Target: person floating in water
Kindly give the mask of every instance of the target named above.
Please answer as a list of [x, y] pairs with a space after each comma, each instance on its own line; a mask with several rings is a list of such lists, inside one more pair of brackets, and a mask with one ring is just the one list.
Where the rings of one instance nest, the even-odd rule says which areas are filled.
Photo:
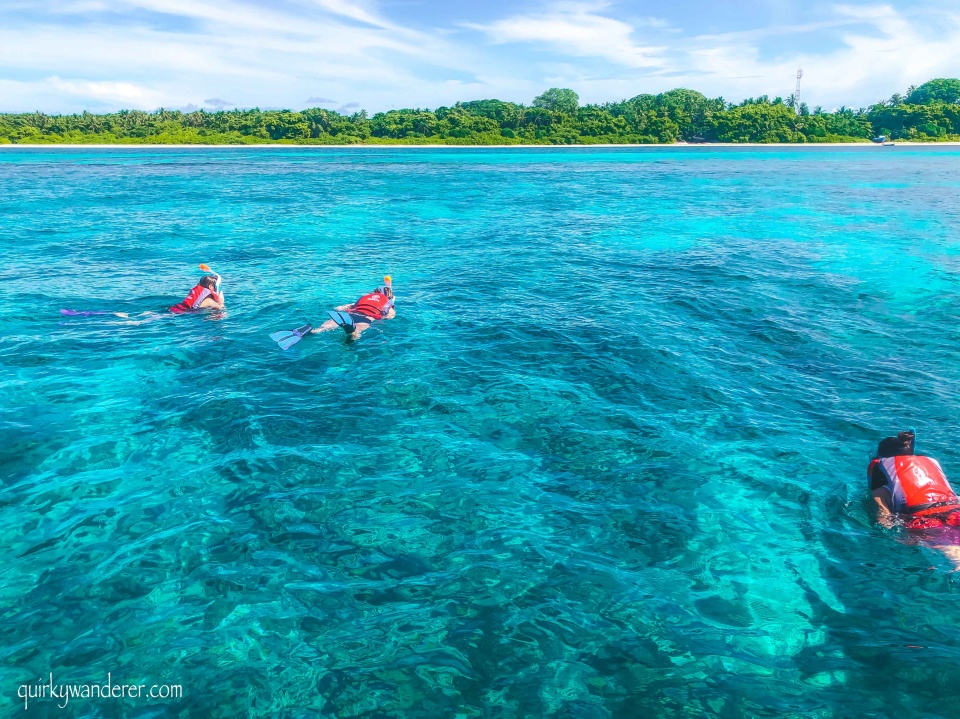
[[309, 330], [312, 334], [332, 330], [339, 326], [343, 329], [349, 338], [355, 339], [375, 321], [395, 318], [394, 296], [391, 276], [384, 277], [384, 285], [363, 296], [352, 304], [340, 306], [329, 312], [331, 319], [326, 321], [320, 327]]
[[877, 509], [878, 522], [889, 528], [900, 524], [913, 534], [925, 545], [943, 551], [960, 569], [960, 499], [953, 490], [937, 460], [915, 453], [915, 432], [903, 431], [895, 437], [887, 437], [879, 443], [876, 457], [871, 460], [867, 470], [870, 489]]
[[[200, 264], [200, 270], [207, 273], [182, 301], [168, 308], [168, 313], [181, 314], [206, 309], [224, 309], [225, 305], [224, 296], [221, 290], [221, 277], [205, 264]], [[82, 311], [66, 309], [61, 309], [61, 315], [68, 316], [80, 316], [111, 315], [124, 319], [130, 319], [130, 314], [125, 312], [103, 311]], [[137, 324], [170, 315], [164, 312], [149, 310], [135, 316], [148, 318], [137, 322]]]
[[190, 292], [185, 299], [169, 308], [170, 313], [179, 314], [204, 309], [224, 309], [224, 297], [220, 291], [220, 275], [213, 274], [204, 276]]

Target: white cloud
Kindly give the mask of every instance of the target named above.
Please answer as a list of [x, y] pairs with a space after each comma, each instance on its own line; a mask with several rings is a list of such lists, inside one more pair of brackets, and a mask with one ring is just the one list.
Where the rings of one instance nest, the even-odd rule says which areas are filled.
[[151, 102], [151, 92], [142, 87], [127, 82], [93, 81], [67, 81], [55, 76], [46, 81], [51, 88], [59, 92], [87, 97], [112, 103], [130, 106], [142, 106]]
[[[465, 26], [484, 32], [496, 44], [526, 42], [546, 45], [559, 54], [602, 58], [619, 65], [635, 68], [653, 68], [665, 66], [661, 55], [666, 48], [638, 44], [633, 38], [635, 28], [626, 22], [600, 14], [607, 4], [560, 3], [548, 12], [541, 14], [511, 16], [486, 25], [469, 24]], [[648, 19], [644, 25], [663, 27], [663, 21]]]
[[[265, 7], [246, 3], [203, 0], [118, 0], [110, 5], [111, 16], [127, 14], [129, 20], [121, 27], [98, 21], [97, 16], [87, 14], [83, 25], [62, 15], [92, 12], [96, 4], [85, 2], [66, 3], [49, 0], [33, 7], [43, 19], [18, 27], [0, 27], [0, 68], [37, 79], [19, 82], [15, 93], [0, 95], [0, 111], [20, 111], [24, 106], [56, 111], [84, 109], [83, 88], [91, 105], [148, 109], [197, 104], [210, 97], [235, 97], [240, 105], [300, 106], [303, 98], [320, 91], [334, 97], [362, 97], [369, 108], [386, 102], [429, 104], [432, 82], [420, 73], [466, 75], [474, 64], [442, 39], [391, 24], [362, 3], [345, 0], [302, 0], [296, 5]], [[191, 26], [189, 31], [157, 30], [135, 13], [144, 11], [176, 15]], [[66, 83], [57, 102], [49, 91], [51, 75]]]
[[7, 111], [32, 111], [36, 109], [50, 111], [51, 107], [69, 107], [73, 112], [81, 109], [100, 110], [110, 108], [155, 108], [160, 106], [162, 95], [149, 88], [126, 82], [74, 80], [65, 80], [55, 75], [44, 79], [31, 82], [0, 80], [0, 95], [8, 105]]
[[[371, 111], [403, 106], [429, 107], [485, 97], [525, 102], [552, 85], [573, 87], [585, 102], [600, 102], [684, 86], [732, 100], [763, 94], [784, 96], [792, 92], [797, 65], [805, 69], [803, 96], [811, 105], [867, 104], [935, 76], [956, 75], [960, 62], [960, 10], [928, 10], [926, 15], [885, 5], [838, 5], [811, 18], [808, 24], [743, 28], [721, 34], [691, 35], [678, 19], [630, 18], [619, 15], [626, 3], [583, 2], [546, 4], [541, 11], [513, 15], [482, 24], [450, 26], [429, 32], [407, 27], [383, 16], [375, 0], [288, 0], [281, 4], [236, 0], [38, 0], [18, 4], [17, 22], [4, 22], [4, 14], [17, 0], [0, 1], [0, 111], [109, 109], [202, 106], [208, 98], [228, 98], [240, 106], [302, 107], [308, 97], [347, 98]], [[812, 37], [833, 41], [828, 50], [810, 50], [800, 41]]]
[[[763, 27], [691, 37], [662, 22], [639, 21], [633, 25], [609, 15], [613, 8], [606, 3], [554, 5], [551, 10], [539, 14], [517, 15], [484, 25], [470, 25], [496, 44], [514, 44], [549, 50], [549, 55], [540, 55], [539, 71], [553, 83], [574, 87], [587, 102], [617, 99], [643, 92], [658, 92], [681, 86], [733, 100], [764, 94], [786, 96], [793, 91], [797, 66], [804, 67], [803, 99], [830, 107], [846, 104], [869, 104], [932, 77], [957, 74], [960, 63], [960, 11], [913, 17], [888, 5], [837, 5], [824, 16], [806, 24]], [[785, 51], [772, 58], [760, 48], [779, 37], [797, 46], [812, 33], [833, 38], [836, 46], [826, 51]], [[597, 67], [571, 58], [595, 58], [623, 69], [597, 78]]]
[[821, 104], [831, 109], [842, 104], [869, 104], [937, 76], [956, 75], [960, 62], [960, 13], [940, 15], [939, 37], [934, 38], [928, 28], [889, 6], [873, 6], [869, 7], [837, 6], [830, 27], [839, 28], [840, 46], [828, 52], [790, 54], [780, 58], [764, 59], [757, 48], [757, 36], [741, 32], [733, 36], [706, 36], [692, 39], [687, 52], [690, 69], [708, 73], [699, 80], [717, 88], [730, 99], [763, 93], [785, 95], [792, 91], [792, 81], [798, 65], [804, 68], [802, 98], [813, 104]]

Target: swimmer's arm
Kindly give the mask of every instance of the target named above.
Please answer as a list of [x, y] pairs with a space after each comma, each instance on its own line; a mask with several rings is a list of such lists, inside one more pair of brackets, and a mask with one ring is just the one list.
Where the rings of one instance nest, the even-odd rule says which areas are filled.
[[882, 488], [873, 490], [872, 495], [877, 507], [877, 522], [890, 529], [894, 524], [894, 516], [890, 509], [890, 491], [886, 488]]
[[202, 309], [223, 309], [225, 304], [221, 301], [216, 301], [211, 297], [207, 297], [201, 302], [200, 307]]
[[385, 319], [393, 319], [396, 315], [395, 308], [391, 307], [390, 311], [388, 313], [385, 317]]

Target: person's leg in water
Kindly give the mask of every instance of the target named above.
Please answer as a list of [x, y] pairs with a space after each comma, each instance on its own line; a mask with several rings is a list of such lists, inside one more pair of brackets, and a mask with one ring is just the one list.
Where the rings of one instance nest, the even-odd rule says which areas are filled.
[[341, 311], [345, 311], [352, 305], [342, 305], [329, 312], [331, 318], [318, 327], [310, 330], [311, 335], [332, 330], [342, 326], [342, 320], [340, 321], [333, 319], [334, 316], [338, 316]]
[[363, 331], [371, 326], [372, 320], [364, 315], [348, 312], [342, 312], [341, 317], [344, 321], [343, 328], [347, 336], [348, 340], [357, 340]]
[[371, 323], [363, 322], [355, 322], [353, 326], [353, 332], [348, 331], [346, 327], [344, 329], [347, 335], [348, 340], [354, 341], [359, 338], [363, 331], [371, 326]]
[[951, 561], [954, 566], [954, 571], [960, 571], [960, 546], [949, 544], [942, 544], [935, 541], [923, 542], [926, 547], [940, 551], [943, 554]]
[[145, 311], [133, 316], [136, 318], [144, 318], [142, 319], [132, 319], [129, 313], [113, 313], [116, 317], [129, 321], [120, 324], [132, 325], [136, 326], [159, 319], [166, 316], [175, 316], [167, 312]]
[[960, 571], [960, 512], [955, 511], [944, 517], [938, 517], [911, 521], [907, 526], [917, 532], [921, 544], [928, 548], [937, 550], [946, 556], [954, 566], [954, 571]]
[[364, 330], [370, 327], [371, 323], [366, 316], [345, 311], [337, 313], [337, 318], [340, 319], [340, 325], [346, 334], [349, 340], [356, 340]]
[[320, 333], [336, 329], [339, 325], [331, 319], [326, 321], [320, 326], [316, 328], [311, 329], [310, 332], [312, 334]]
[[955, 511], [948, 514], [944, 519], [945, 529], [939, 534], [935, 548], [937, 549], [950, 559], [954, 566], [954, 571], [960, 571], [960, 512]]
[[954, 571], [960, 571], [960, 547], [954, 546], [942, 546], [938, 548], [942, 553], [950, 559], [954, 566]]
[[331, 330], [337, 327], [341, 327], [347, 335], [348, 339], [353, 340], [357, 339], [363, 331], [371, 326], [370, 322], [361, 320], [359, 315], [353, 315], [346, 311], [340, 311], [336, 310], [330, 312], [331, 318], [318, 328], [311, 330], [311, 333], [317, 333]]

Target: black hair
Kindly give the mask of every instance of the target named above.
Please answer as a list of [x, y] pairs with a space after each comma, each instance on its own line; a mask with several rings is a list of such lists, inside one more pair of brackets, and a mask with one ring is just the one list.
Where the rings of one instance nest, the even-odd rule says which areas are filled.
[[880, 459], [899, 456], [914, 455], [914, 444], [915, 436], [913, 432], [908, 431], [906, 432], [899, 432], [897, 436], [884, 438], [878, 445], [877, 456]]
[[879, 443], [877, 451], [877, 457], [881, 459], [897, 456], [898, 451], [900, 447], [900, 443], [896, 437], [886, 437]]
[[217, 279], [214, 275], [207, 275], [200, 280], [198, 284], [208, 289], [212, 290], [215, 288]]

